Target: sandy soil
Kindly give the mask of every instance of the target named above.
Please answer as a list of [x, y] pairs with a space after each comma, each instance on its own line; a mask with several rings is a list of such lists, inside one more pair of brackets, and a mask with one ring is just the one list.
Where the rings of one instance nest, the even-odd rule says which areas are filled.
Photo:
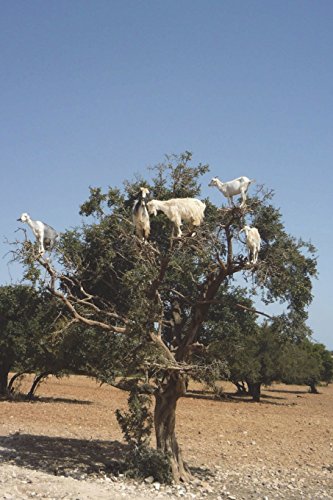
[[[78, 499], [99, 498], [155, 498], [173, 497], [194, 498], [333, 498], [333, 386], [321, 387], [318, 395], [310, 395], [305, 387], [277, 385], [264, 389], [262, 403], [254, 403], [246, 397], [220, 401], [214, 400], [212, 394], [203, 391], [198, 385], [190, 384], [188, 396], [179, 401], [177, 416], [177, 434], [185, 458], [196, 476], [193, 488], [176, 486], [165, 488], [148, 478], [145, 484], [124, 481], [112, 475], [112, 463], [126, 448], [114, 413], [116, 408], [126, 408], [127, 394], [84, 377], [71, 377], [58, 380], [52, 376], [37, 391], [38, 400], [33, 402], [0, 402], [0, 498], [74, 498]], [[227, 393], [234, 393], [234, 387], [226, 383], [223, 387]], [[22, 390], [26, 390], [30, 381], [22, 383]]]

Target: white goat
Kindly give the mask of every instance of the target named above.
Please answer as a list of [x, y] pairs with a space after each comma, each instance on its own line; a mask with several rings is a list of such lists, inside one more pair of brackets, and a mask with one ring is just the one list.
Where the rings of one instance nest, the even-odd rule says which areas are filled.
[[246, 201], [246, 196], [248, 188], [251, 183], [255, 182], [253, 178], [251, 181], [248, 177], [243, 176], [238, 178], [231, 181], [225, 182], [220, 181], [217, 177], [212, 178], [209, 184], [210, 187], [214, 186], [217, 187], [228, 200], [230, 207], [233, 203], [232, 197], [238, 194], [242, 195], [242, 202], [240, 207], [243, 207]]
[[18, 221], [22, 222], [27, 223], [32, 230], [35, 236], [38, 243], [39, 248], [39, 252], [41, 256], [45, 253], [45, 249], [52, 250], [53, 247], [59, 235], [56, 230], [47, 224], [39, 221], [32, 220], [28, 213], [22, 213]]
[[248, 258], [250, 263], [254, 264], [257, 262], [258, 258], [259, 248], [260, 250], [261, 238], [259, 232], [257, 228], [248, 226], [246, 225], [241, 229], [240, 233], [244, 231], [246, 235], [246, 242], [248, 249]]
[[176, 237], [181, 237], [182, 233], [181, 229], [182, 221], [189, 222], [193, 226], [198, 226], [202, 223], [206, 206], [203, 202], [198, 199], [192, 198], [175, 198], [164, 201], [153, 199], [147, 203], [148, 210], [150, 214], [157, 215], [158, 210], [162, 211], [174, 224], [177, 232]]
[[150, 232], [150, 221], [149, 214], [147, 208], [147, 203], [146, 198], [149, 193], [148, 189], [144, 187], [140, 187], [140, 191], [138, 196], [133, 205], [132, 212], [133, 221], [135, 228], [136, 233], [138, 237], [146, 241], [148, 239]]

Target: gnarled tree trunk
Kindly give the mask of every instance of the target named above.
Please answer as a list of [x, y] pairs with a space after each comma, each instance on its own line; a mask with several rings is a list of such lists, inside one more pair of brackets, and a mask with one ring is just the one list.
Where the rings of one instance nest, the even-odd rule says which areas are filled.
[[177, 441], [175, 433], [176, 411], [177, 400], [186, 393], [186, 377], [178, 373], [172, 373], [162, 387], [155, 394], [156, 401], [154, 415], [154, 421], [157, 445], [157, 449], [161, 451], [169, 456], [172, 470], [173, 479], [178, 482], [181, 481], [186, 482], [190, 480], [191, 476], [189, 469], [183, 460], [180, 448]]

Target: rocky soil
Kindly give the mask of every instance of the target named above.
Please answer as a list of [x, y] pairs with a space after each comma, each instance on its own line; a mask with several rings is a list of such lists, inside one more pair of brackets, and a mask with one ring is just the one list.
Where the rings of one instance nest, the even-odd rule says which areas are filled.
[[[188, 499], [333, 499], [333, 386], [321, 387], [319, 395], [309, 395], [305, 387], [277, 385], [265, 389], [262, 403], [253, 403], [247, 398], [235, 398], [222, 401], [213, 400], [213, 395], [192, 384], [188, 396], [180, 401], [177, 416], [177, 434], [185, 457], [193, 473], [194, 479], [190, 485], [162, 485], [148, 475], [143, 483], [114, 474], [113, 463], [127, 450], [114, 415], [114, 409], [126, 407], [127, 393], [97, 383], [84, 377], [71, 377], [60, 380], [51, 378], [38, 389], [38, 400], [31, 402], [0, 402], [0, 498], [20, 500], [33, 498], [78, 500], [183, 498]], [[224, 384], [225, 391], [231, 395], [234, 387]], [[28, 379], [20, 389], [25, 390]]]

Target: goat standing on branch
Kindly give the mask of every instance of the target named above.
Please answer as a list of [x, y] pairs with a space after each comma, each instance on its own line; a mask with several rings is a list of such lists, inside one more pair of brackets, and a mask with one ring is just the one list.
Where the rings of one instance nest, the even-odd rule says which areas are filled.
[[230, 207], [233, 203], [233, 196], [240, 194], [242, 198], [242, 202], [240, 208], [244, 206], [246, 202], [246, 195], [250, 184], [255, 182], [253, 178], [251, 181], [248, 177], [243, 176], [238, 178], [231, 181], [225, 182], [220, 181], [217, 177], [212, 178], [209, 184], [209, 188], [214, 186], [217, 187], [228, 200]]
[[162, 211], [174, 224], [177, 232], [176, 237], [181, 237], [182, 235], [181, 226], [183, 221], [189, 222], [191, 226], [199, 226], [202, 222], [204, 218], [204, 213], [206, 206], [201, 200], [194, 198], [176, 198], [163, 201], [153, 199], [147, 203], [148, 210], [150, 214], [157, 215], [157, 211]]
[[147, 208], [147, 203], [146, 198], [149, 193], [148, 189], [144, 187], [140, 187], [140, 191], [138, 196], [133, 205], [132, 213], [135, 229], [137, 236], [145, 241], [148, 240], [150, 232], [150, 221], [149, 214]]
[[246, 225], [241, 229], [240, 233], [244, 231], [246, 235], [246, 242], [248, 249], [248, 258], [250, 263], [255, 264], [257, 263], [259, 250], [260, 249], [261, 239], [258, 229], [254, 227], [250, 228], [252, 227]]
[[17, 220], [21, 222], [27, 223], [32, 230], [35, 236], [38, 243], [39, 252], [42, 257], [46, 250], [52, 250], [59, 235], [56, 230], [44, 222], [32, 220], [28, 213], [23, 213]]

